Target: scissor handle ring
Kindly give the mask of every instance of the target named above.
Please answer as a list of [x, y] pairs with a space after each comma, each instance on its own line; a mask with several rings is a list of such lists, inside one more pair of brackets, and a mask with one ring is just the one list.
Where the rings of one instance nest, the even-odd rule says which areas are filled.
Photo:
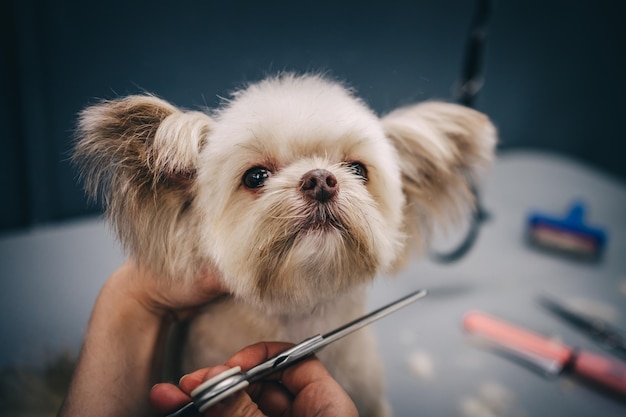
[[247, 387], [249, 383], [243, 376], [241, 372], [241, 368], [238, 366], [227, 370], [204, 382], [192, 391], [193, 400], [197, 408], [201, 412], [207, 411], [207, 409], [223, 399]]

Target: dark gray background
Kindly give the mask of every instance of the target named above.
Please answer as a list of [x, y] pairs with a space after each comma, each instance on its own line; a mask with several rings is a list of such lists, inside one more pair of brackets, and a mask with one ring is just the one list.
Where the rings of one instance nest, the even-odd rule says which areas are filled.
[[[53, 222], [97, 211], [99, 207], [87, 204], [68, 159], [76, 113], [98, 98], [109, 98], [146, 90], [184, 107], [217, 106], [221, 97], [243, 83], [282, 70], [323, 70], [355, 87], [377, 112], [383, 113], [408, 102], [433, 98], [452, 99], [459, 75], [467, 30], [473, 9], [472, 0], [267, 2], [253, 1], [87, 1], [3, 0], [0, 7], [1, 52], [0, 79], [0, 160], [0, 232]], [[619, 0], [535, 0], [515, 1], [497, 0], [489, 28], [485, 62], [485, 85], [476, 106], [491, 116], [501, 131], [500, 149], [537, 148], [565, 154], [602, 170], [622, 181], [626, 178], [624, 162], [623, 114], [626, 109], [624, 2]]]

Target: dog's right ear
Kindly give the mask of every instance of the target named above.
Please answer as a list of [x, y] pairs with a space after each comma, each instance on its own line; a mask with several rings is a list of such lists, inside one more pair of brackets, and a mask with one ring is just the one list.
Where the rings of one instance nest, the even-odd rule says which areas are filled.
[[209, 116], [201, 112], [185, 112], [154, 96], [143, 95], [102, 102], [86, 109], [80, 113], [73, 161], [78, 165], [87, 192], [94, 198], [100, 197], [104, 200], [107, 214], [126, 248], [143, 260], [164, 255], [163, 251], [155, 248], [167, 248], [174, 243], [168, 232], [154, 233], [158, 230], [172, 230], [194, 198], [196, 169], [200, 151], [206, 142], [213, 122]]
[[382, 124], [388, 137], [398, 152], [404, 192], [406, 199], [405, 217], [406, 221], [405, 229], [410, 241], [418, 248], [422, 248], [429, 242], [436, 227], [446, 227], [463, 221], [475, 206], [472, 184], [478, 182], [480, 171], [491, 165], [497, 140], [497, 132], [495, 127], [485, 114], [460, 105], [434, 101], [412, 105], [398, 109], [383, 117]]

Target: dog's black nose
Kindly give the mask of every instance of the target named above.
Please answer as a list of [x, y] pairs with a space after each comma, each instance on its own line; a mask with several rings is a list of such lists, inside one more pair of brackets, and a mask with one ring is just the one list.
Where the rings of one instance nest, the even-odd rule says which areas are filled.
[[332, 173], [324, 169], [316, 169], [308, 172], [303, 175], [300, 189], [305, 196], [311, 199], [321, 202], [325, 202], [331, 199], [336, 195], [338, 188], [337, 179]]

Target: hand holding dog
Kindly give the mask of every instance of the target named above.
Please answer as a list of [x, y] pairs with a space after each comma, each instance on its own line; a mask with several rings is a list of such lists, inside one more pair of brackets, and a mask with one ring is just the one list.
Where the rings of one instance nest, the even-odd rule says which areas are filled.
[[145, 267], [129, 260], [112, 275], [107, 285], [117, 291], [141, 304], [145, 309], [160, 318], [168, 315], [178, 320], [189, 318], [195, 311], [208, 302], [226, 293], [226, 290], [220, 282], [218, 273], [213, 271], [201, 273], [192, 280], [177, 281], [169, 279], [156, 279], [153, 273]]
[[[247, 417], [278, 416], [292, 415], [304, 417], [311, 416], [358, 416], [356, 408], [347, 394], [332, 377], [317, 358], [311, 358], [284, 370], [265, 381], [257, 383], [210, 408], [204, 415], [214, 417], [224, 416]], [[263, 342], [247, 347], [230, 358], [225, 365], [199, 370], [183, 377], [177, 386], [170, 384], [158, 384], [153, 387], [150, 394], [150, 404], [159, 413], [169, 413], [190, 401], [190, 393], [203, 382], [234, 366], [239, 366], [243, 369], [248, 369], [292, 346], [284, 343], [267, 343]]]
[[65, 401], [59, 413], [59, 417], [82, 416], [151, 416], [147, 393], [159, 377], [162, 365], [165, 340], [173, 320], [188, 317], [194, 310], [223, 293], [218, 277], [213, 274], [201, 274], [197, 279], [175, 284], [155, 277], [149, 270], [129, 260], [112, 274], [104, 285], [96, 301], [87, 329], [77, 366]]

